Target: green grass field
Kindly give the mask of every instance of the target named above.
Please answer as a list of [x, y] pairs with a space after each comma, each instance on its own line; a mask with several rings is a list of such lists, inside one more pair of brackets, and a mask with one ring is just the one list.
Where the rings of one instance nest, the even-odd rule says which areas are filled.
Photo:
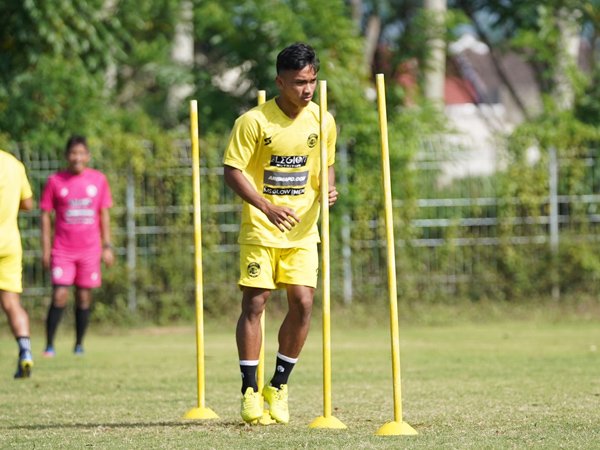
[[[375, 437], [376, 428], [393, 418], [391, 366], [388, 321], [356, 327], [337, 324], [332, 333], [334, 415], [347, 425], [347, 430], [309, 430], [311, 420], [322, 414], [322, 388], [320, 319], [315, 318], [309, 340], [290, 382], [291, 424], [253, 427], [243, 425], [239, 418], [239, 377], [232, 325], [206, 324], [206, 402], [221, 418], [211, 421], [183, 421], [180, 416], [196, 405], [195, 350], [194, 329], [187, 327], [94, 331], [88, 337], [85, 357], [72, 356], [71, 324], [67, 321], [61, 328], [55, 359], [41, 359], [42, 337], [35, 334], [36, 369], [31, 380], [13, 381], [16, 347], [4, 325], [0, 338], [0, 448], [145, 448], [246, 449], [311, 448], [318, 449], [425, 448], [429, 449], [536, 448], [600, 449], [600, 322], [592, 320], [516, 320], [448, 325], [401, 325], [403, 418], [419, 432], [418, 436]], [[267, 339], [267, 376], [271, 376], [275, 349], [274, 319]]]

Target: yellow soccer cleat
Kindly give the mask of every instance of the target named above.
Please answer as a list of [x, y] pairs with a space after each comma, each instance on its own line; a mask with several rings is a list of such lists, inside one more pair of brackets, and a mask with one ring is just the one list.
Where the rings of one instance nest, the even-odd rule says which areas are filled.
[[271, 417], [279, 423], [287, 424], [289, 422], [288, 399], [288, 389], [287, 384], [282, 384], [279, 389], [269, 385], [266, 385], [263, 389], [263, 395], [265, 402], [269, 404], [269, 413]]
[[245, 393], [242, 397], [241, 402], [241, 416], [243, 420], [247, 423], [257, 423], [263, 414], [263, 410], [261, 404], [261, 397], [259, 393], [254, 391], [252, 387], [248, 387]]
[[28, 351], [24, 351], [20, 356], [17, 366], [17, 370], [14, 376], [15, 379], [20, 379], [32, 377], [31, 376], [33, 365], [33, 361], [31, 353]]

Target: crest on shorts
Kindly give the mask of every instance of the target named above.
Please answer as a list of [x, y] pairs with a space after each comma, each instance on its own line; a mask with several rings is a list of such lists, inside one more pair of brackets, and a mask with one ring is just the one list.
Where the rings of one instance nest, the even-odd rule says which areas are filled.
[[259, 276], [261, 269], [259, 264], [255, 262], [253, 262], [249, 264], [247, 268], [247, 272], [250, 277], [255, 278]]
[[309, 135], [307, 142], [308, 147], [311, 148], [315, 147], [318, 141], [318, 135], [314, 133], [313, 133]]

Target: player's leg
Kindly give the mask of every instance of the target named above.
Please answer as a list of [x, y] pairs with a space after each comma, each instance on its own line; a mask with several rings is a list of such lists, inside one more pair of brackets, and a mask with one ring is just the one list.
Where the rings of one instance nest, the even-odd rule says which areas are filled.
[[258, 362], [262, 339], [260, 319], [265, 309], [267, 300], [270, 295], [270, 290], [259, 288], [254, 288], [244, 287], [241, 310], [236, 329], [236, 339], [242, 375], [242, 393], [244, 393], [248, 387], [252, 387], [256, 392], [258, 389], [256, 378], [256, 369]]
[[53, 248], [51, 258], [51, 278], [53, 287], [52, 294], [52, 300], [48, 312], [46, 320], [46, 347], [43, 354], [46, 358], [55, 356], [54, 340], [56, 333], [64, 312], [69, 296], [69, 289], [74, 283], [76, 268], [76, 264], [75, 255], [71, 252]]
[[76, 341], [74, 349], [74, 353], [81, 356], [84, 352], [83, 347], [83, 340], [88, 327], [92, 300], [92, 294], [91, 289], [86, 288], [76, 287], [75, 298], [75, 321]]
[[5, 313], [7, 318], [12, 332], [17, 341], [19, 348], [19, 358], [15, 378], [26, 378], [30, 376], [33, 365], [31, 350], [29, 316], [20, 303], [20, 294], [22, 291], [22, 255], [20, 251], [16, 251], [0, 257], [0, 306]]
[[307, 337], [310, 326], [310, 321], [314, 296], [314, 288], [305, 286], [287, 285], [288, 305], [288, 311], [279, 330], [278, 339], [279, 344], [278, 357], [275, 373], [270, 384], [278, 388], [281, 384], [287, 384], [290, 373], [302, 349]]
[[276, 287], [273, 278], [273, 249], [251, 245], [240, 245], [240, 276], [239, 283], [243, 292], [241, 310], [236, 329], [236, 338], [242, 382], [241, 416], [245, 422], [254, 423], [263, 415], [261, 395], [258, 391], [257, 372], [262, 339], [261, 324], [261, 318], [271, 291]]
[[0, 290], [0, 304], [7, 317], [10, 326], [14, 336], [17, 341], [19, 348], [19, 359], [15, 378], [26, 378], [30, 376], [33, 365], [33, 362], [31, 350], [30, 335], [29, 318], [27, 313], [20, 303], [20, 296], [18, 293]]
[[54, 340], [58, 326], [61, 320], [68, 300], [69, 292], [69, 286], [59, 285], [53, 285], [52, 300], [47, 314], [46, 323], [46, 347], [43, 356], [48, 357], [52, 357], [55, 355]]
[[298, 357], [308, 335], [318, 271], [318, 253], [316, 244], [310, 248], [287, 249], [281, 253], [281, 257], [277, 269], [277, 281], [286, 285], [288, 304], [288, 312], [280, 328], [278, 337], [279, 345], [275, 372], [270, 384], [278, 389], [281, 384], [286, 384], [290, 373]]
[[289, 422], [288, 401], [288, 380], [308, 335], [315, 289], [317, 281], [318, 255], [316, 245], [308, 249], [289, 249], [282, 251], [277, 270], [277, 282], [286, 285], [288, 301], [288, 312], [279, 330], [279, 345], [274, 374], [269, 384], [264, 387], [263, 394], [265, 400], [269, 405], [269, 412], [272, 418], [279, 422], [285, 423]]
[[251, 423], [255, 422], [261, 417], [263, 412], [257, 382], [257, 370], [262, 339], [260, 320], [265, 308], [267, 300], [270, 295], [270, 290], [259, 288], [243, 287], [243, 294], [241, 312], [236, 329], [236, 338], [242, 382], [242, 388], [241, 415], [244, 421]]
[[74, 353], [78, 355], [83, 355], [83, 340], [88, 327], [91, 312], [92, 298], [92, 289], [96, 288], [101, 286], [101, 254], [97, 251], [87, 251], [76, 254], [76, 272], [74, 282], [76, 287], [75, 296], [75, 320], [76, 342], [74, 348]]
[[305, 286], [288, 285], [287, 289], [288, 299], [288, 311], [279, 331], [279, 346], [277, 355], [275, 372], [269, 384], [263, 388], [263, 395], [269, 406], [269, 412], [272, 418], [281, 423], [289, 423], [288, 398], [288, 379], [297, 361], [298, 357], [307, 337], [310, 325], [310, 320], [315, 289]]

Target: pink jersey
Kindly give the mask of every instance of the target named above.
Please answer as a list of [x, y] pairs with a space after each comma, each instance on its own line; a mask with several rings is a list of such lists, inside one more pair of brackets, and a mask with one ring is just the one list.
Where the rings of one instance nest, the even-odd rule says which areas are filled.
[[53, 249], [77, 251], [101, 251], [100, 219], [100, 210], [112, 207], [112, 198], [109, 185], [103, 173], [93, 169], [87, 168], [80, 174], [76, 174], [66, 171], [57, 172], [49, 177], [43, 192], [40, 203], [41, 209], [45, 211], [55, 211], [55, 231], [53, 243]]

